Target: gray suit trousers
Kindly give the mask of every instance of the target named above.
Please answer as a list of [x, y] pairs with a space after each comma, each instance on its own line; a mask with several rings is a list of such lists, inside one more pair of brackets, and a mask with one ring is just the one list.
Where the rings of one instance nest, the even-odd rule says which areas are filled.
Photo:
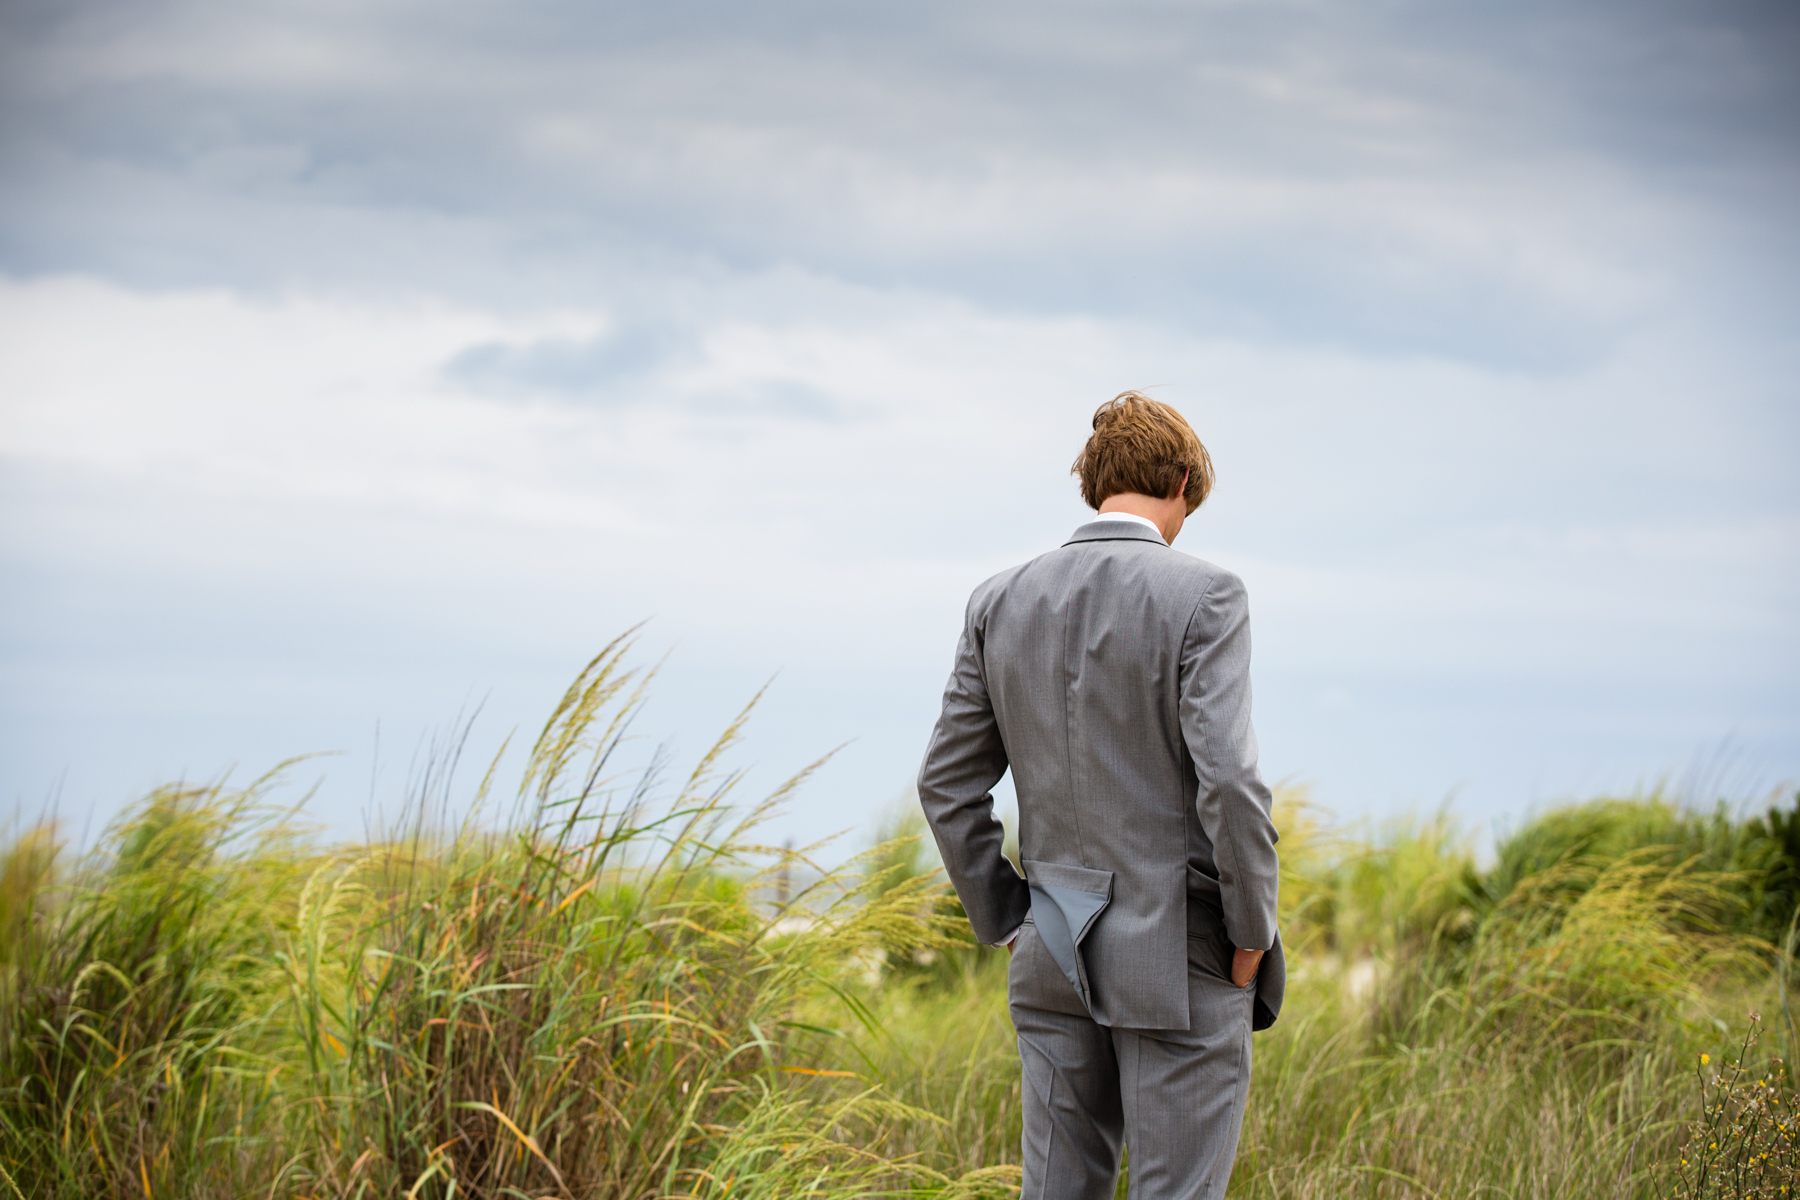
[[1191, 904], [1188, 940], [1189, 1029], [1177, 1031], [1148, 1031], [1106, 1027], [1096, 1023], [1028, 920], [1019, 934], [1009, 968], [1009, 1003], [1017, 1033], [1023, 1073], [1023, 1200], [1110, 1200], [1114, 1196], [1122, 1143], [1129, 1151], [1130, 1200], [1220, 1200], [1226, 1193], [1249, 1089], [1253, 987], [1235, 988], [1229, 977], [1232, 949], [1216, 919]]

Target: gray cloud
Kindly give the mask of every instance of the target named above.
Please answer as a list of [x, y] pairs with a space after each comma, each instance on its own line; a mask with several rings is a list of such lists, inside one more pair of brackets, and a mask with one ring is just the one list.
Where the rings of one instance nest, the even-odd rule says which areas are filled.
[[[728, 383], [704, 382], [707, 352], [701, 333], [677, 321], [631, 319], [602, 334], [582, 338], [552, 337], [522, 341], [486, 341], [458, 352], [444, 365], [443, 374], [451, 384], [493, 397], [548, 399], [614, 409], [649, 405], [702, 418], [793, 420], [832, 424], [856, 419], [857, 408], [807, 380], [781, 375], [745, 375], [735, 371]], [[684, 382], [683, 375], [701, 370], [702, 382]]]
[[1576, 364], [1679, 291], [1794, 299], [1791, 281], [1770, 263], [1793, 261], [1797, 237], [1782, 212], [1796, 180], [1795, 22], [1782, 7], [1677, 3], [1510, 6], [1391, 4], [918, 5], [895, 11], [806, 3], [755, 6], [375, 5], [355, 10], [197, 3], [18, 6], [7, 10], [1, 264], [13, 271], [85, 270], [153, 284], [410, 287], [469, 297], [614, 299], [637, 278], [755, 273], [790, 265], [859, 284], [933, 289], [1011, 311], [1146, 315], [1201, 333], [1314, 341], [1544, 369]]
[[629, 384], [652, 372], [696, 358], [701, 351], [696, 337], [660, 324], [634, 323], [591, 338], [542, 338], [522, 344], [496, 341], [482, 343], [459, 352], [444, 368], [449, 379], [488, 393], [568, 395], [616, 404], [630, 398]]

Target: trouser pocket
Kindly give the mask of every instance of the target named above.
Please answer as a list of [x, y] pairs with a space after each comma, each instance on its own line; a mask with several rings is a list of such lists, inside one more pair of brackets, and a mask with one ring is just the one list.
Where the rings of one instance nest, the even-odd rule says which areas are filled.
[[1190, 895], [1187, 902], [1187, 933], [1188, 957], [1190, 965], [1227, 982], [1231, 982], [1231, 969], [1235, 950], [1226, 934], [1222, 911], [1198, 896]]

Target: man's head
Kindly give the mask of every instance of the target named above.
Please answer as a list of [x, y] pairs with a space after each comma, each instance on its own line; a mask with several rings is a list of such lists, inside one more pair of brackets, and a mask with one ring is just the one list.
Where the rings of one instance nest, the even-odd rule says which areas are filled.
[[1183, 417], [1173, 407], [1128, 390], [1099, 407], [1093, 418], [1093, 432], [1071, 470], [1079, 477], [1083, 500], [1097, 510], [1113, 496], [1132, 494], [1170, 501], [1181, 495], [1188, 516], [1205, 500], [1213, 485], [1214, 471], [1207, 450]]

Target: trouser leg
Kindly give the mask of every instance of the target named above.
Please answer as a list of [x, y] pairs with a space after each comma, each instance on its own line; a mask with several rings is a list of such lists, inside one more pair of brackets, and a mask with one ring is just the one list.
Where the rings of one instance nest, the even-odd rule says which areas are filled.
[[1014, 1009], [1022, 1067], [1024, 1200], [1110, 1200], [1116, 1184], [1122, 1127], [1118, 1071], [1109, 1031], [1094, 1024], [1090, 1018]]
[[1190, 1030], [1181, 1032], [1111, 1031], [1118, 1065], [1125, 1144], [1129, 1152], [1129, 1200], [1220, 1200], [1225, 1194], [1237, 1147], [1249, 1088], [1252, 989], [1236, 988], [1212, 966], [1213, 950], [1190, 943]]
[[1110, 1031], [1094, 1023], [1027, 924], [1016, 949], [1010, 973], [1011, 1014], [1017, 1031], [1022, 1070], [1023, 1162], [1023, 1200], [1111, 1200], [1116, 1185], [1122, 1125], [1117, 1063]]

